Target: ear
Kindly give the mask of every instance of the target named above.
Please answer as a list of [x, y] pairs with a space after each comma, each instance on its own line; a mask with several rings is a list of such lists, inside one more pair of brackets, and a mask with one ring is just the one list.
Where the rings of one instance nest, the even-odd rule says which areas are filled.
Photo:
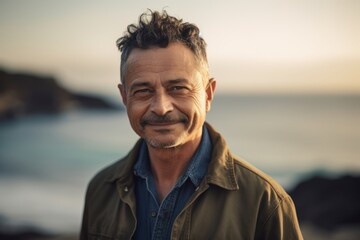
[[121, 96], [122, 98], [123, 103], [126, 107], [127, 105], [127, 98], [125, 88], [126, 87], [122, 84], [118, 84], [118, 88]]
[[210, 78], [205, 90], [206, 92], [206, 112], [209, 112], [211, 107], [211, 103], [214, 97], [214, 92], [216, 88], [216, 80], [214, 78]]

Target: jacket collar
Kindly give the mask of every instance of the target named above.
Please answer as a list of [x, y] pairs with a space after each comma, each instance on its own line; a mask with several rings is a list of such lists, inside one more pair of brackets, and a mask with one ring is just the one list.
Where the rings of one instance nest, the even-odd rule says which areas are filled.
[[[231, 154], [223, 137], [209, 124], [205, 122], [205, 126], [209, 133], [211, 140], [213, 144], [213, 150], [209, 166], [208, 171], [205, 177], [206, 183], [213, 184], [228, 190], [235, 190], [239, 189], [235, 175], [234, 164], [234, 158]], [[133, 168], [137, 160], [138, 155], [141, 145], [142, 140], [140, 138], [131, 151], [122, 159], [115, 163], [114, 169], [109, 175], [107, 181], [110, 182], [118, 181], [119, 185], [125, 185], [129, 186], [132, 185], [133, 181], [134, 174], [133, 173], [134, 169]]]
[[210, 135], [213, 145], [213, 150], [208, 172], [206, 176], [208, 183], [213, 184], [228, 190], [235, 190], [239, 189], [235, 173], [234, 164], [234, 158], [228, 149], [227, 144], [224, 138], [209, 124], [205, 123]]

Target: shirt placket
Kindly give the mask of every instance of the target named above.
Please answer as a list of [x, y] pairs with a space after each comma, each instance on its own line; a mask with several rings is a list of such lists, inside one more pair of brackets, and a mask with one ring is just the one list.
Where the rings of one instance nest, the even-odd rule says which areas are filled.
[[153, 231], [153, 234], [152, 239], [163, 239], [163, 237], [166, 236], [164, 239], [168, 239], [170, 236], [172, 223], [172, 219], [173, 211], [175, 207], [177, 196], [179, 191], [178, 188], [174, 188], [166, 197], [161, 204], [159, 208]]
[[150, 197], [149, 197], [147, 202], [149, 205], [148, 211], [149, 209], [148, 215], [150, 227], [150, 229], [154, 229], [156, 222], [156, 220], [159, 214], [159, 209], [160, 209], [156, 196], [156, 190], [151, 178], [150, 177], [146, 177], [145, 179], [146, 185], [147, 190]]

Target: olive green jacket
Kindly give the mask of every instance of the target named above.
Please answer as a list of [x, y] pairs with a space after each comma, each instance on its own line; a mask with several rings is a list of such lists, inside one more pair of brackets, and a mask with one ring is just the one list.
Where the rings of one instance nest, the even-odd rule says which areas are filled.
[[[300, 230], [293, 202], [286, 192], [272, 179], [254, 167], [230, 153], [224, 140], [210, 125], [206, 124], [214, 147], [208, 171], [202, 182], [184, 208], [175, 219], [172, 229], [171, 239], [234, 239], [243, 240], [247, 239], [276, 240], [280, 239], [289, 240], [303, 239]], [[135, 198], [133, 166], [137, 159], [138, 150], [140, 146], [140, 140], [127, 156], [98, 173], [89, 184], [86, 197], [81, 233], [80, 239], [131, 239], [135, 231], [137, 222], [136, 217], [136, 203]]]

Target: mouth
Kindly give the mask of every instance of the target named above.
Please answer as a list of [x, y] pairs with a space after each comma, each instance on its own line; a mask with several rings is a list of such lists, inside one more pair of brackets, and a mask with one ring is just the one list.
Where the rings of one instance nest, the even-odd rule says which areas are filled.
[[155, 122], [149, 122], [145, 123], [145, 125], [158, 126], [164, 126], [173, 125], [181, 122], [179, 121], [159, 121]]
[[177, 125], [178, 124], [182, 123], [180, 122], [170, 121], [172, 122], [150, 122], [145, 125], [143, 125], [144, 128], [148, 127], [154, 131], [163, 133], [167, 133], [173, 131]]

